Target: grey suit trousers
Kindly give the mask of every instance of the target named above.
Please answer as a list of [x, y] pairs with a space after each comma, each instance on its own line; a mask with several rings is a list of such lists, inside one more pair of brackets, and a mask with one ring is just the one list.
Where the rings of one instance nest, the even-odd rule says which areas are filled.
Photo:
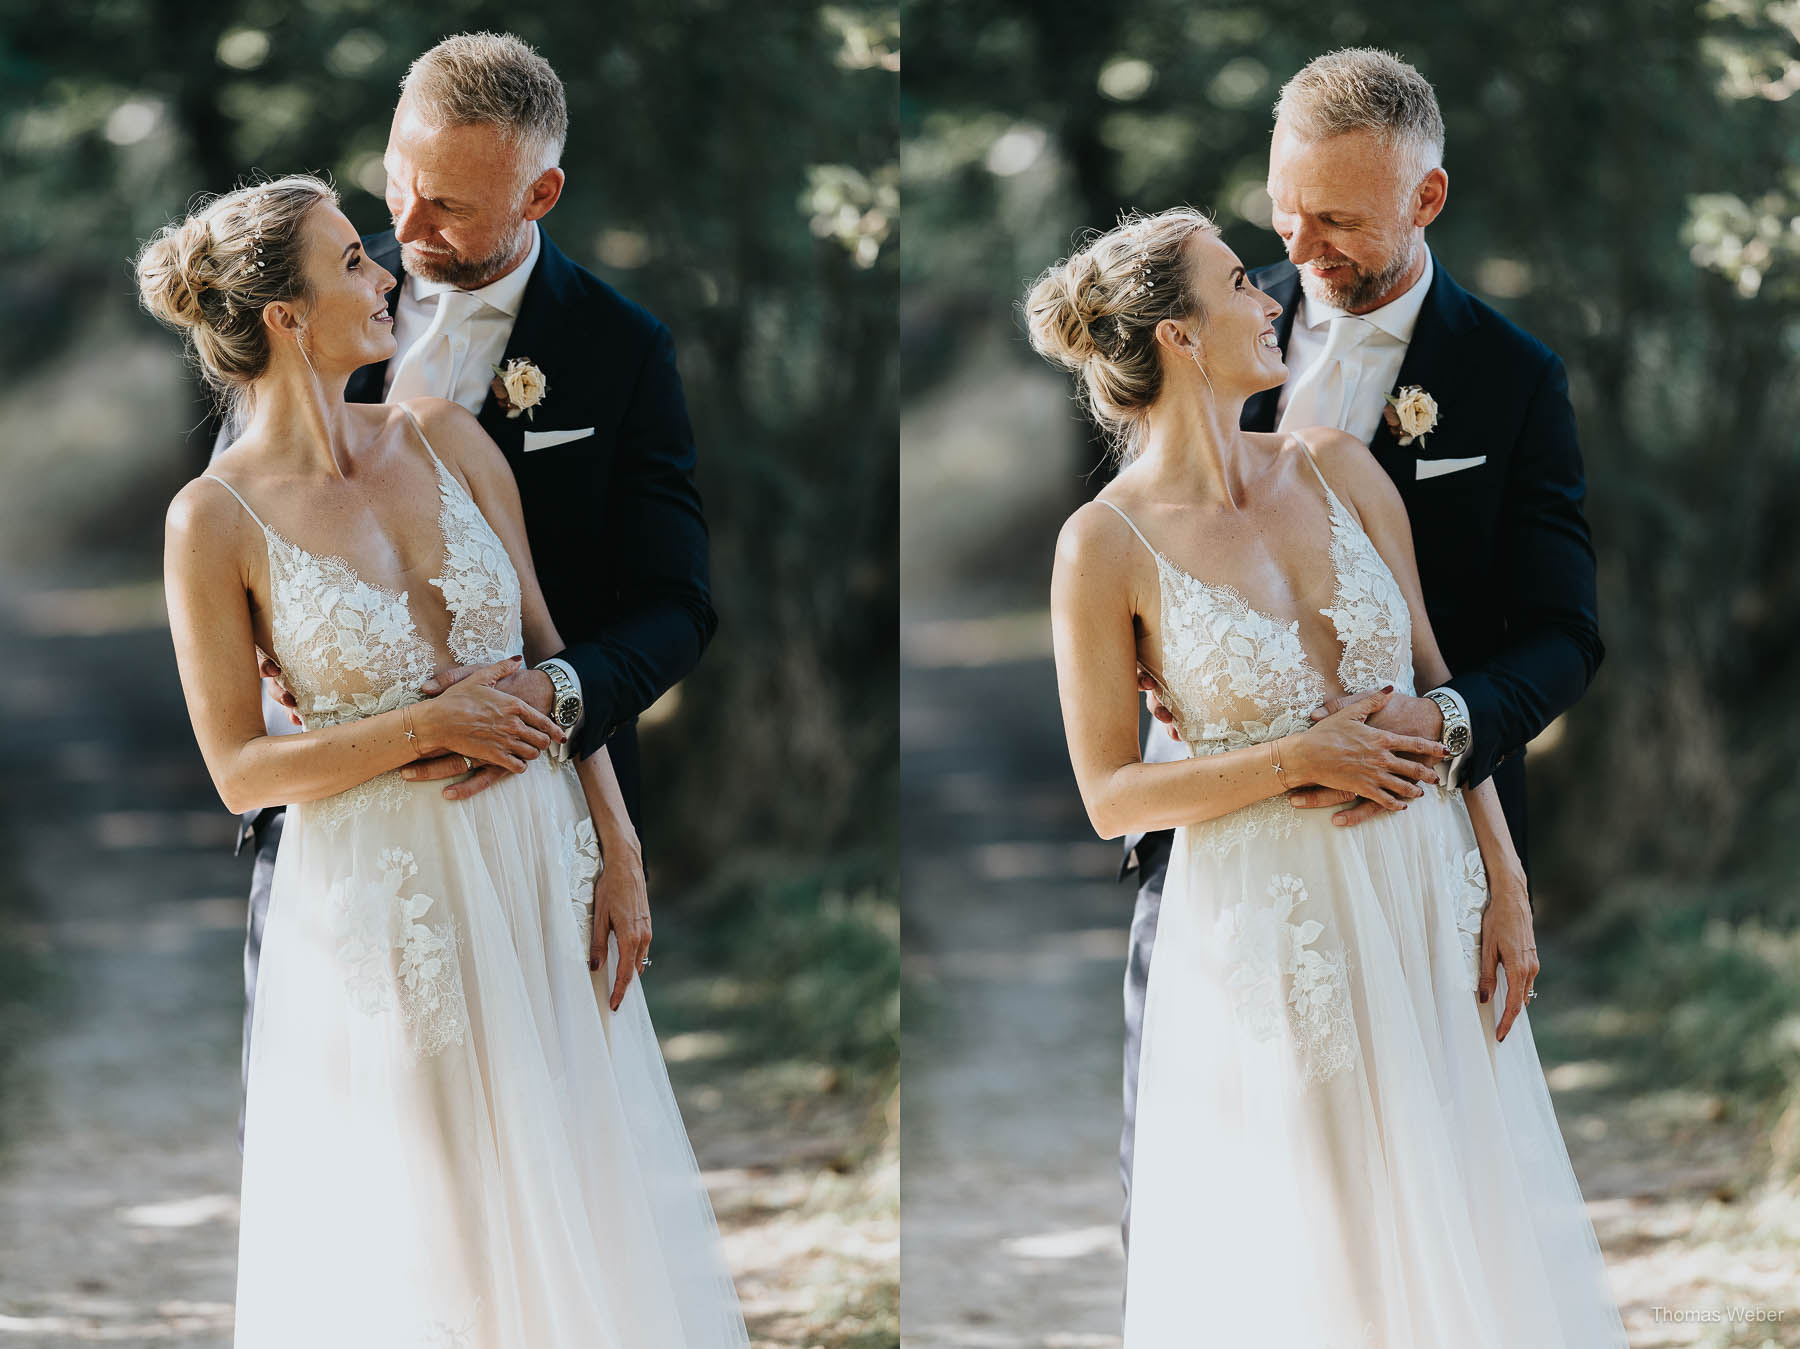
[[1125, 1033], [1123, 1087], [1124, 1119], [1120, 1152], [1120, 1170], [1125, 1196], [1120, 1230], [1129, 1253], [1133, 1161], [1139, 1064], [1147, 984], [1165, 877], [1173, 839], [1173, 832], [1161, 831], [1144, 836], [1134, 844], [1140, 882], [1130, 931], [1127, 969], [1124, 984]]
[[238, 1147], [243, 1151], [247, 1095], [247, 1082], [256, 981], [276, 859], [285, 820], [285, 808], [264, 810], [246, 830], [254, 840], [256, 848], [249, 904], [244, 961], [246, 1001], [243, 1020], [240, 1107], [237, 1130]]

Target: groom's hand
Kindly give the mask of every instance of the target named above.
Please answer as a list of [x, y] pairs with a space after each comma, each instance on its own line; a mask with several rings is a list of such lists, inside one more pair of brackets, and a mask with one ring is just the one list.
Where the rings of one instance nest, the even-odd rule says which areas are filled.
[[[432, 781], [459, 777], [464, 780], [449, 783], [441, 792], [446, 799], [463, 801], [510, 777], [508, 769], [480, 763], [471, 774], [468, 763], [460, 753], [418, 759], [403, 768], [402, 773], [409, 781]], [[520, 670], [497, 681], [495, 687], [531, 705], [546, 716], [550, 715], [554, 700], [554, 688], [547, 673], [524, 666]], [[457, 666], [433, 676], [421, 686], [421, 693], [428, 697], [436, 697], [484, 666], [477, 665]]]
[[[1436, 702], [1427, 698], [1396, 693], [1382, 709], [1368, 719], [1368, 724], [1382, 730], [1434, 740], [1441, 738], [1443, 727], [1443, 714]], [[1298, 808], [1308, 809], [1350, 806], [1337, 812], [1337, 819], [1347, 826], [1364, 822], [1384, 812], [1379, 805], [1340, 790], [1318, 786], [1296, 788], [1288, 794], [1290, 803]], [[1355, 699], [1353, 694], [1329, 698], [1325, 704], [1311, 712], [1311, 720], [1315, 723], [1335, 713]]]
[[1180, 731], [1171, 710], [1162, 703], [1158, 695], [1158, 687], [1154, 679], [1147, 670], [1140, 666], [1138, 672], [1137, 687], [1145, 693], [1146, 706], [1156, 720], [1162, 723], [1170, 737], [1179, 742], [1181, 738]]
[[260, 658], [259, 672], [267, 682], [265, 688], [266, 694], [284, 707], [292, 724], [298, 727], [304, 725], [297, 709], [297, 698], [286, 684], [282, 669], [274, 659], [265, 655]]

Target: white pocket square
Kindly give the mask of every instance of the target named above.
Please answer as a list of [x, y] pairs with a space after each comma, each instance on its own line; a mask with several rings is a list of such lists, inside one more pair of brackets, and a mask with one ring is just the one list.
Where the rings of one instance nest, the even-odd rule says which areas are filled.
[[565, 443], [593, 435], [596, 428], [589, 427], [576, 429], [536, 431], [526, 430], [523, 434], [523, 451], [528, 452]]
[[1486, 462], [1487, 456], [1483, 455], [1474, 457], [1426, 460], [1416, 460], [1416, 480], [1420, 481], [1480, 466]]

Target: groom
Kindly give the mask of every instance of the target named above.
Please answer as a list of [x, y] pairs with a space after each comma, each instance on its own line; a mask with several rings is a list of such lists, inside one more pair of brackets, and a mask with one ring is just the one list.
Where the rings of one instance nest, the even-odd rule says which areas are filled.
[[[1450, 744], [1452, 784], [1473, 787], [1491, 775], [1521, 859], [1526, 857], [1525, 745], [1582, 696], [1603, 656], [1596, 615], [1594, 552], [1582, 509], [1585, 483], [1564, 367], [1554, 352], [1459, 287], [1424, 244], [1424, 231], [1445, 205], [1444, 127], [1433, 89], [1416, 69], [1383, 52], [1357, 48], [1319, 57], [1282, 89], [1271, 145], [1268, 188], [1288, 260], [1250, 274], [1255, 284], [1283, 305], [1276, 331], [1289, 369], [1286, 384], [1249, 400], [1241, 425], [1258, 432], [1331, 424], [1366, 442], [1398, 488], [1408, 509], [1428, 616], [1453, 679], [1426, 697], [1395, 696], [1371, 724]], [[1140, 877], [1126, 980], [1125, 1124], [1120, 1153], [1126, 1199], [1122, 1228], [1128, 1246], [1136, 1087], [1145, 992], [1172, 833], [1126, 839], [1126, 875], [1135, 862]], [[1292, 793], [1296, 807], [1345, 806], [1355, 822], [1378, 808], [1316, 787]], [[1435, 404], [1435, 426], [1419, 436], [1408, 434], [1432, 419], [1424, 399], [1411, 398], [1403, 424], [1386, 397], [1416, 386]], [[1163, 762], [1184, 753], [1168, 733], [1153, 724], [1144, 758]]]
[[[518, 482], [531, 551], [550, 613], [568, 646], [551, 660], [507, 678], [500, 686], [574, 729], [568, 750], [583, 757], [607, 746], [633, 820], [640, 818], [636, 716], [696, 665], [717, 624], [709, 592], [707, 532], [693, 478], [696, 454], [669, 332], [661, 322], [567, 258], [538, 224], [561, 195], [567, 115], [562, 82], [544, 58], [515, 36], [480, 33], [449, 37], [416, 60], [404, 82], [385, 153], [386, 200], [395, 228], [363, 240], [367, 254], [402, 279], [389, 298], [397, 347], [390, 361], [358, 370], [346, 390], [351, 402], [392, 402], [423, 395], [447, 397], [469, 409], [502, 450]], [[245, 961], [244, 1069], [247, 1073], [256, 973], [283, 810], [258, 811], [243, 829], [258, 844]], [[445, 789], [450, 796], [472, 796], [506, 775], [491, 766]], [[407, 770], [429, 780], [463, 775], [467, 766], [459, 755]], [[544, 381], [495, 378], [495, 365], [521, 371], [528, 364]], [[439, 693], [462, 672], [452, 670], [429, 687]], [[289, 720], [277, 710], [269, 728]]]

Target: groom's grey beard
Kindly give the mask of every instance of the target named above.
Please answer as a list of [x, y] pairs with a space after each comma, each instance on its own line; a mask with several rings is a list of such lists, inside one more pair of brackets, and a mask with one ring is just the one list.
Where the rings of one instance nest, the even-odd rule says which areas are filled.
[[486, 284], [520, 252], [531, 222], [523, 220], [514, 235], [500, 245], [489, 255], [478, 259], [468, 260], [422, 251], [417, 244], [402, 244], [403, 269], [408, 273], [435, 284], [447, 284], [466, 290], [476, 289]]
[[1414, 263], [1413, 251], [1409, 250], [1398, 256], [1378, 272], [1365, 272], [1355, 264], [1322, 273], [1305, 266], [1301, 268], [1303, 288], [1317, 299], [1349, 313], [1356, 313], [1370, 308], [1401, 280]]

